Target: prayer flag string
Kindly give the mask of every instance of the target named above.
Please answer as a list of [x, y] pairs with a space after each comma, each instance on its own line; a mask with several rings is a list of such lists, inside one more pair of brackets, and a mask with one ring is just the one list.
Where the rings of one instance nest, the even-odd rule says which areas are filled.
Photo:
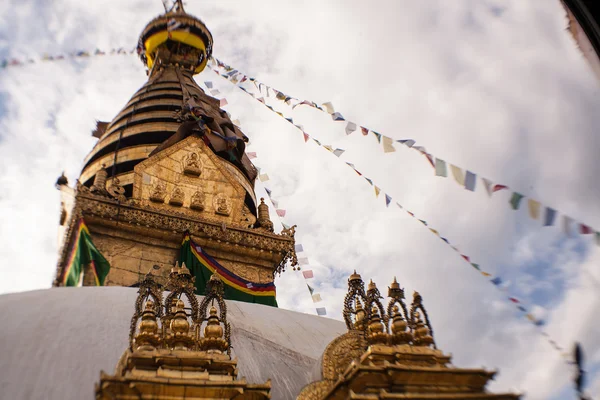
[[[505, 294], [508, 290], [507, 286], [502, 286], [503, 280], [500, 276], [496, 276], [486, 271], [478, 264], [472, 261], [468, 255], [464, 254], [445, 237], [440, 234], [439, 231], [430, 226], [426, 221], [419, 218], [413, 213], [396, 201], [397, 207], [405, 212], [412, 218], [418, 221], [441, 240], [455, 251], [462, 259], [483, 276], [487, 278], [490, 283]], [[551, 338], [549, 334], [541, 328], [545, 325], [545, 320], [536, 318], [523, 301], [513, 296], [506, 296], [507, 300], [511, 302], [522, 314], [531, 323], [536, 327], [541, 335], [546, 338], [553, 348], [560, 353], [563, 358], [568, 358], [564, 348]], [[292, 118], [287, 118], [282, 114], [277, 112], [269, 105], [265, 103], [263, 98], [262, 104], [273, 111], [301, 131], [306, 141], [310, 138], [317, 145], [327, 150], [331, 153], [335, 155], [331, 146], [323, 145], [320, 141], [306, 133], [301, 125], [295, 124]], [[344, 163], [360, 176], [362, 176], [374, 189], [377, 197], [382, 190], [381, 187], [375, 184], [373, 180], [367, 177], [361, 172], [349, 161]], [[393, 199], [392, 196], [384, 192], [385, 195], [386, 207], [389, 207]], [[249, 95], [258, 100], [255, 94], [240, 86], [235, 85]], [[221, 74], [217, 69], [213, 69], [214, 72], [228, 80], [227, 75]], [[464, 175], [458, 175], [463, 179]], [[309, 285], [309, 292], [311, 288]]]
[[[418, 152], [425, 157], [434, 170], [435, 176], [448, 178], [448, 166], [454, 179], [460, 186], [469, 191], [475, 192], [477, 184], [479, 178], [490, 198], [495, 193], [503, 190], [512, 191], [512, 196], [509, 203], [513, 210], [518, 210], [521, 206], [523, 199], [527, 197], [530, 218], [537, 220], [541, 220], [544, 226], [552, 226], [556, 220], [557, 210], [548, 206], [543, 206], [540, 202], [511, 189], [506, 185], [496, 183], [473, 172], [447, 162], [431, 154], [422, 146], [417, 146], [415, 140], [411, 139], [396, 140], [374, 131], [369, 128], [345, 119], [340, 112], [336, 112], [333, 105], [330, 101], [319, 106], [315, 101], [303, 100], [293, 97], [242, 73], [238, 70], [231, 67], [218, 59], [214, 58], [213, 71], [236, 85], [241, 89], [250, 94], [241, 84], [246, 81], [252, 82], [261, 94], [259, 101], [266, 105], [264, 98], [262, 94], [264, 89], [267, 97], [271, 97], [270, 92], [274, 93], [274, 97], [294, 109], [298, 106], [305, 105], [331, 115], [333, 121], [340, 122], [346, 122], [345, 131], [346, 135], [350, 135], [360, 127], [363, 136], [373, 135], [382, 146], [384, 153], [395, 152], [394, 141]], [[596, 236], [596, 241], [600, 246], [600, 232], [592, 228], [587, 224], [575, 221], [570, 217], [561, 213], [562, 215], [564, 233], [569, 236], [575, 233], [583, 235], [590, 234]], [[329, 145], [326, 149], [339, 157], [344, 153], [343, 149], [331, 149]], [[290, 122], [292, 119], [275, 110], [270, 105], [266, 106]], [[227, 73], [222, 73], [219, 69], [223, 70]], [[309, 135], [305, 135], [306, 142]]]

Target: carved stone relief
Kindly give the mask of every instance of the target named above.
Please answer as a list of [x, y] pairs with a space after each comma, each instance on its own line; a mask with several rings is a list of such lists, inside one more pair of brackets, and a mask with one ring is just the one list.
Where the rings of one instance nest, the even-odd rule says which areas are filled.
[[197, 177], [201, 175], [202, 171], [202, 164], [200, 158], [196, 152], [192, 152], [183, 158], [183, 166], [184, 164], [183, 170], [184, 174]]
[[213, 204], [216, 214], [224, 215], [229, 216], [232, 208], [231, 201], [225, 194], [219, 193], [214, 197]]
[[165, 199], [166, 195], [166, 186], [165, 184], [161, 182], [156, 182], [152, 188], [152, 193], [151, 191], [150, 199], [152, 202], [163, 203]]
[[190, 208], [199, 211], [203, 211], [205, 208], [205, 195], [202, 190], [198, 190], [192, 195], [191, 199]]
[[185, 195], [182, 189], [176, 186], [171, 194], [171, 196], [169, 202], [170, 205], [177, 206], [179, 207], [182, 206], [184, 201]]

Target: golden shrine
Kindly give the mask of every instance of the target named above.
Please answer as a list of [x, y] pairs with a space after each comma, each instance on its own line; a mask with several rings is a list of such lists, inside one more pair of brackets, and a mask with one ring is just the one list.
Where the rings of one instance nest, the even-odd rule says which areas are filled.
[[[271, 399], [271, 381], [252, 383], [238, 377], [238, 359], [232, 359], [232, 340], [225, 299], [232, 285], [243, 294], [253, 296], [273, 285], [275, 275], [283, 271], [287, 262], [297, 265], [293, 226], [276, 235], [265, 203], [256, 199], [254, 184], [257, 172], [245, 153], [247, 138], [220, 107], [219, 101], [205, 94], [192, 77], [204, 68], [212, 52], [212, 36], [202, 21], [187, 14], [179, 0], [162, 15], [149, 22], [139, 38], [138, 53], [148, 69], [148, 80], [110, 123], [99, 122], [93, 135], [100, 139], [86, 158], [77, 186], [71, 189], [63, 175], [56, 184], [64, 198], [60, 224], [66, 232], [54, 286], [140, 286], [129, 333], [129, 345], [118, 362], [114, 375], [102, 373], [95, 391], [96, 399]], [[385, 308], [379, 291], [372, 281], [365, 290], [361, 276], [355, 273], [349, 278], [343, 316], [348, 331], [335, 339], [324, 349], [316, 379], [294, 395], [299, 399], [430, 399], [515, 400], [519, 395], [487, 393], [484, 387], [495, 374], [481, 369], [461, 369], [450, 365], [450, 357], [436, 348], [431, 324], [420, 295], [415, 293], [409, 310], [404, 301], [404, 291], [395, 280], [388, 290], [389, 302]], [[197, 267], [176, 264], [184, 236], [193, 254], [212, 275], [209, 280]], [[257, 353], [239, 360], [240, 364], [278, 357], [286, 352], [269, 354]], [[308, 383], [309, 370], [302, 370], [302, 376], [289, 379]], [[100, 276], [98, 264], [110, 265], [105, 276]], [[279, 321], [271, 320], [269, 329], [275, 329]]]

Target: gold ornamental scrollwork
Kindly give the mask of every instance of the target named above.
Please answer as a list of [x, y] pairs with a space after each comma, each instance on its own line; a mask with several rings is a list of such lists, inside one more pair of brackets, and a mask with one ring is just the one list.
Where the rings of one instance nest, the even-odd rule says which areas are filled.
[[362, 331], [352, 330], [334, 339], [326, 348], [323, 354], [322, 363], [322, 374], [324, 379], [334, 381], [346, 370], [353, 360], [357, 359], [364, 353], [367, 348], [367, 344]]

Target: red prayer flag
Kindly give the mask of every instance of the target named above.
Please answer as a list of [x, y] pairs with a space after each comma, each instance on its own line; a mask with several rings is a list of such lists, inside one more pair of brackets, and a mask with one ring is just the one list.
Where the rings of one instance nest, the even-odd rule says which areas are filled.
[[305, 279], [310, 279], [314, 277], [313, 272], [312, 270], [306, 270], [302, 272]]
[[309, 135], [308, 134], [304, 132], [304, 134], [303, 132], [305, 142], [307, 142], [309, 138]]
[[461, 254], [462, 258], [466, 260], [468, 262], [470, 262], [470, 258], [468, 256]]
[[277, 209], [276, 212], [278, 216], [282, 218], [285, 217], [286, 211], [286, 210], [281, 209]]
[[495, 185], [494, 186], [492, 191], [495, 192], [501, 190], [509, 188], [505, 185], [497, 184]]
[[593, 231], [589, 226], [582, 224], [580, 224], [580, 233], [583, 234], [592, 234], [593, 232]]
[[256, 152], [250, 152], [246, 153], [249, 159], [255, 159], [257, 156]]
[[509, 300], [513, 302], [514, 303], [519, 303], [519, 300], [513, 297], [509, 297]]
[[367, 136], [369, 132], [369, 129], [366, 128], [361, 126], [361, 130], [363, 135]]

